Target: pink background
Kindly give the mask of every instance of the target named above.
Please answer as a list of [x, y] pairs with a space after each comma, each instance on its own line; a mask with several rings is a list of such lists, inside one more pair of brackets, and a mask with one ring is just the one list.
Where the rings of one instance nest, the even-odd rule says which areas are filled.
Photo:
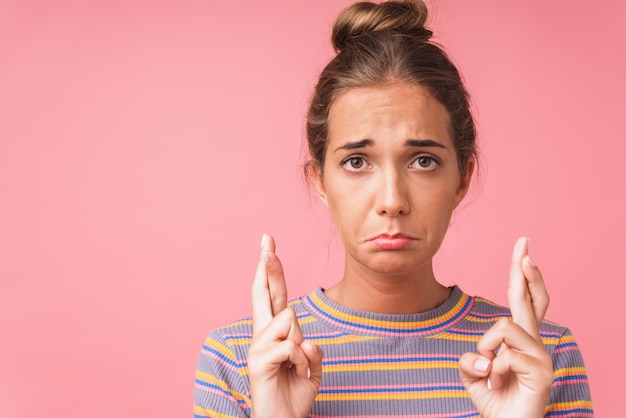
[[[293, 297], [340, 278], [341, 250], [324, 211], [300, 177], [305, 109], [315, 78], [330, 55], [329, 32], [333, 19], [348, 0], [236, 2], [190, 1], [69, 1], [1, 0], [0, 13], [0, 417], [191, 416], [195, 361], [208, 330], [248, 314], [248, 292], [263, 231], [275, 234]], [[437, 0], [432, 13], [432, 28], [461, 68], [474, 98], [483, 156], [483, 173], [466, 204], [457, 214], [436, 264], [439, 280], [505, 304], [509, 253], [518, 234], [532, 236], [531, 252], [546, 276], [553, 301], [547, 317], [571, 327], [585, 355], [597, 416], [618, 416], [623, 409], [624, 345], [623, 329], [626, 190], [624, 117], [626, 110], [625, 3], [616, 1], [530, 1], [522, 2]]]

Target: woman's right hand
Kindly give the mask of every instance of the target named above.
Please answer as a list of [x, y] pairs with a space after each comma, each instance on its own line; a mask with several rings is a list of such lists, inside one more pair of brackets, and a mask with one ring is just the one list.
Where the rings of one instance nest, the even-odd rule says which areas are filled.
[[261, 254], [251, 291], [253, 323], [253, 336], [248, 355], [248, 365], [252, 403], [252, 416], [256, 418], [305, 417], [309, 412], [319, 389], [322, 373], [322, 350], [304, 339], [294, 310], [287, 307], [287, 291], [282, 266], [275, 252], [275, 244], [271, 236], [263, 235]]

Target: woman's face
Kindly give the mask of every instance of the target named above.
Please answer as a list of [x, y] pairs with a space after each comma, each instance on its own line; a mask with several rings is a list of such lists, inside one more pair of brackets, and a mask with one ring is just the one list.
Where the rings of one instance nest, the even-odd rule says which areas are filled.
[[445, 108], [426, 89], [419, 86], [403, 84], [393, 84], [382, 87], [352, 89], [343, 94], [332, 106], [329, 118], [329, 134], [323, 170], [315, 168], [315, 184], [320, 198], [328, 206], [345, 247], [347, 269], [363, 269], [383, 275], [404, 275], [419, 272], [420, 268], [428, 268], [445, 235], [453, 211], [466, 193], [474, 162], [470, 161], [468, 174], [462, 178], [459, 171], [453, 140], [449, 132], [449, 115]]

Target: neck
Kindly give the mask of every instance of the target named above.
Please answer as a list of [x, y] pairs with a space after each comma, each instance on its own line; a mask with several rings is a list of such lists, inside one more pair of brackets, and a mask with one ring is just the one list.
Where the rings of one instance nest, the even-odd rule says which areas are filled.
[[373, 272], [358, 266], [346, 265], [343, 279], [334, 286], [325, 291], [326, 296], [331, 300], [346, 307], [357, 310], [385, 314], [408, 314], [424, 312], [436, 308], [448, 299], [450, 295], [450, 289], [438, 283], [435, 278], [432, 268], [432, 262], [430, 261], [417, 271], [405, 274], [390, 275]]

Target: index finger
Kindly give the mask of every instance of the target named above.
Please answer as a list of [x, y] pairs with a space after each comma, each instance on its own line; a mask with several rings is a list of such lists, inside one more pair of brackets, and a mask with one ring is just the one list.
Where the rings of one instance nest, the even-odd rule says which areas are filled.
[[508, 294], [508, 300], [514, 322], [521, 326], [526, 332], [535, 338], [539, 338], [539, 327], [527, 281], [522, 268], [523, 259], [528, 255], [528, 237], [519, 237], [515, 244], [512, 256], [509, 281]]
[[288, 299], [287, 287], [281, 262], [275, 253], [276, 247], [275, 241], [271, 235], [264, 235], [262, 242], [262, 252], [265, 262], [265, 267], [272, 311], [273, 315], [275, 316], [287, 307]]
[[[253, 282], [251, 288], [252, 319], [253, 321], [253, 337], [255, 336], [268, 325], [273, 318], [272, 305], [265, 260], [267, 256], [262, 248]], [[263, 241], [267, 238], [264, 234]]]

